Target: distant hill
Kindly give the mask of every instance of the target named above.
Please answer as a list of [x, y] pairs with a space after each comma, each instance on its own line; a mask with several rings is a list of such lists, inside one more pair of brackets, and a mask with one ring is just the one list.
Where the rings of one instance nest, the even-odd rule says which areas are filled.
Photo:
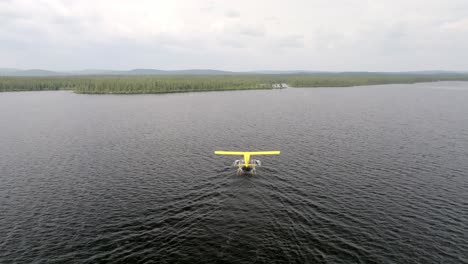
[[20, 69], [10, 68], [0, 68], [0, 72], [6, 72], [4, 73], [9, 72], [13, 72], [20, 71]]
[[226, 71], [207, 69], [190, 69], [186, 70], [181, 70], [171, 71], [173, 75], [174, 74], [193, 75], [221, 75], [232, 74], [236, 74], [237, 72]]
[[[258, 74], [313, 74], [326, 73], [328, 72], [318, 71], [314, 71], [296, 70], [289, 70], [287, 71], [283, 70], [261, 70], [257, 71], [253, 71], [245, 72], [243, 73]], [[331, 73], [330, 71], [329, 73]]]
[[0, 69], [0, 76], [57, 76], [66, 75], [66, 73], [50, 71], [46, 70], [38, 69], [30, 69], [26, 70], [14, 69]]
[[198, 69], [176, 70], [167, 70], [147, 69], [132, 69], [134, 70], [127, 71], [123, 71], [124, 74], [135, 75], [218, 75], [235, 74], [235, 72], [225, 71], [206, 69]]
[[89, 69], [77, 71], [61, 72], [52, 71], [37, 69], [31, 69], [25, 70], [9, 68], [0, 68], [0, 76], [60, 76], [91, 75], [227, 75], [236, 74], [236, 72], [206, 69], [198, 69], [176, 70], [169, 70], [147, 69], [134, 69], [126, 71], [124, 70], [116, 70], [94, 69]]
[[26, 70], [10, 68], [0, 68], [0, 76], [33, 76], [37, 77], [44, 76], [71, 76], [94, 75], [226, 75], [249, 74], [291, 74], [314, 75], [355, 75], [355, 76], [372, 74], [381, 75], [450, 75], [467, 74], [468, 72], [435, 70], [421, 71], [391, 72], [337, 72], [315, 71], [293, 70], [288, 71], [274, 70], [247, 71], [241, 72], [227, 71], [208, 69], [197, 69], [175, 70], [143, 69], [121, 70], [90, 69], [75, 71], [62, 72], [39, 69], [30, 69]]

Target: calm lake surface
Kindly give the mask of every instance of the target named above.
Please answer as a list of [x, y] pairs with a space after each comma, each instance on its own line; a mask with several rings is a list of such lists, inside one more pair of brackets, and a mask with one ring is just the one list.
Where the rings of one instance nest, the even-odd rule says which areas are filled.
[[[216, 92], [157, 95], [81, 95], [70, 92], [34, 92], [0, 93], [0, 263], [410, 263], [468, 263], [468, 82], [441, 82], [409, 85], [390, 85], [344, 88], [292, 88], [280, 90]], [[254, 176], [237, 176], [232, 165], [235, 156], [215, 156], [212, 151], [217, 150], [282, 150], [282, 155], [260, 157], [263, 164]]]

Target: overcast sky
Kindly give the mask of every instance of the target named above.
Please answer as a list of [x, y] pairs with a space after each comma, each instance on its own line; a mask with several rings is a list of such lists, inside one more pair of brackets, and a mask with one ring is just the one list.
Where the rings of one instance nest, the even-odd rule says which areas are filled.
[[468, 0], [289, 0], [285, 1], [263, 0], [169, 0], [165, 1], [151, 0], [0, 0], [0, 68], [38, 68], [54, 70], [155, 68], [160, 69], [177, 69], [208, 68], [224, 70], [313, 70], [336, 71], [396, 71], [438, 69], [447, 70], [468, 70]]

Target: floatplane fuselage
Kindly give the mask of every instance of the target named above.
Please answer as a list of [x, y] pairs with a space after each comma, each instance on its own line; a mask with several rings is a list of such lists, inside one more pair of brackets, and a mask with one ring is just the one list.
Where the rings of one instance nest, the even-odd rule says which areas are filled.
[[253, 152], [231, 151], [215, 151], [214, 153], [218, 155], [230, 155], [243, 156], [243, 159], [235, 160], [233, 164], [233, 166], [238, 168], [237, 171], [237, 175], [241, 175], [245, 173], [249, 173], [256, 174], [256, 168], [257, 166], [261, 166], [261, 164], [260, 160], [255, 159], [251, 159], [251, 156], [266, 155], [279, 155], [281, 151], [257, 151]]

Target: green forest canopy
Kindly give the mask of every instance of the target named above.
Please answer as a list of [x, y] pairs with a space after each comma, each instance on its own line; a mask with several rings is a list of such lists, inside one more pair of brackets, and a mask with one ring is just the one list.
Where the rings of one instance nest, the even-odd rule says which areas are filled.
[[272, 89], [274, 84], [284, 83], [292, 87], [343, 87], [365, 85], [411, 83], [441, 81], [468, 81], [468, 74], [443, 75], [388, 74], [370, 73], [349, 73], [345, 74], [335, 73], [322, 73], [320, 74], [287, 74], [283, 75], [269, 74], [207, 75], [189, 75], [125, 76], [110, 75], [106, 76], [71, 76], [49, 77], [0, 77], [0, 91], [30, 91], [53, 90], [72, 90], [77, 93], [101, 94], [112, 93], [123, 94], [146, 93], [162, 93], [185, 92], [226, 90], [261, 89]]

